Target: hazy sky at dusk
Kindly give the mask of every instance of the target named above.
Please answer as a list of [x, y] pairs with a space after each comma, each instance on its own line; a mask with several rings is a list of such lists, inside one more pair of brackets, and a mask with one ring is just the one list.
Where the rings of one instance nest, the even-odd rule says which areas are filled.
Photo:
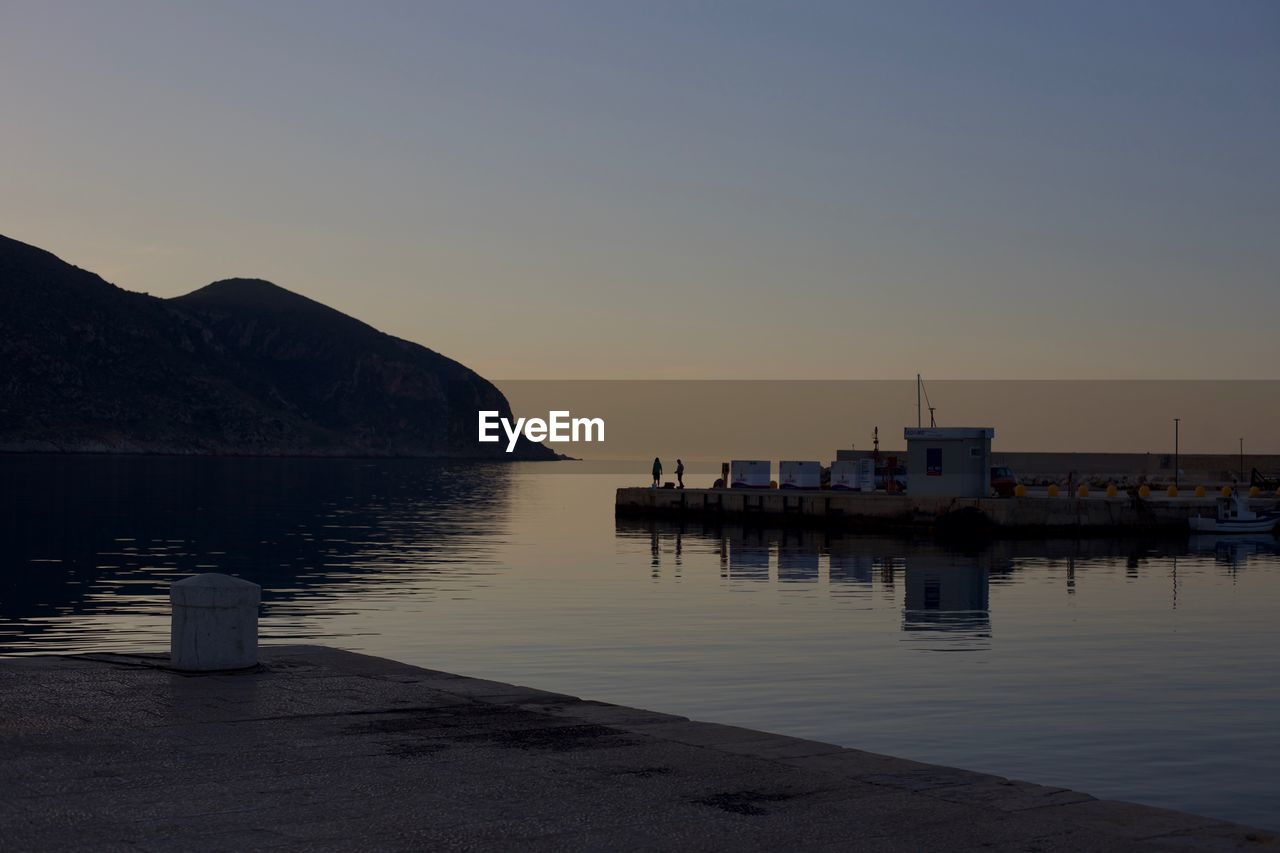
[[230, 276], [261, 276], [454, 357], [493, 378], [544, 377], [945, 377], [1276, 377], [1280, 350], [1280, 5], [1273, 2], [667, 3], [81, 3], [0, 1], [0, 233], [41, 246], [124, 287], [169, 296]]

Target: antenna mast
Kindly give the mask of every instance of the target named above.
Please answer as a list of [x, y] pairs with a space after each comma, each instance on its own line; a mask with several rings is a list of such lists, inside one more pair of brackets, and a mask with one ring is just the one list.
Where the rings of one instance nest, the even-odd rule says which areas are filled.
[[[926, 392], [923, 392], [923, 383], [921, 374], [917, 373], [917, 426], [922, 428], [922, 412], [924, 407], [927, 407], [930, 412], [930, 427], [935, 429], [936, 425], [935, 413], [936, 407], [932, 406]], [[925, 405], [922, 407], [922, 400], [921, 402], [922, 391]]]

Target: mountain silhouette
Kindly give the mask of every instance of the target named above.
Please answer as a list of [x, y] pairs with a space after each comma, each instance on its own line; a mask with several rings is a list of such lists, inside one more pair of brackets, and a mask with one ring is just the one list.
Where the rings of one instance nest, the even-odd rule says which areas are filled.
[[387, 335], [352, 317], [264, 280], [228, 278], [171, 300], [123, 290], [36, 247], [0, 235], [0, 450], [180, 453], [265, 455], [400, 456], [550, 460], [558, 455], [542, 445], [524, 441], [509, 455], [504, 444], [477, 443], [477, 410], [496, 410], [511, 418], [509, 403], [495, 386], [465, 366], [423, 346]]

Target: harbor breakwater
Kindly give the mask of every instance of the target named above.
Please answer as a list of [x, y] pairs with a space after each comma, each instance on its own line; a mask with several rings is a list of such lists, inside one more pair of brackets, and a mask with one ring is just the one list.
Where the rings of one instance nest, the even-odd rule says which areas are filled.
[[[949, 498], [823, 490], [737, 489], [658, 489], [647, 487], [624, 487], [617, 489], [615, 509], [618, 516], [658, 517], [671, 516], [711, 519], [768, 521], [772, 523], [824, 525], [856, 530], [885, 531], [896, 529], [953, 528], [968, 531], [986, 529], [1015, 533], [1061, 533], [1170, 532], [1187, 531], [1189, 517], [1215, 514], [1215, 498], [1114, 496], [1056, 497], [1034, 495], [1006, 498]], [[1274, 498], [1253, 501], [1255, 507], [1275, 505]]]

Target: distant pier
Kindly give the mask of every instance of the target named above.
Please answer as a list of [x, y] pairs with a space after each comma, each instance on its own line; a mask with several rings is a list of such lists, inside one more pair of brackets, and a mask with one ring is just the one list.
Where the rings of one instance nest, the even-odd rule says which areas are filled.
[[[1186, 532], [1188, 517], [1215, 514], [1216, 498], [1115, 495], [1093, 492], [1086, 497], [1034, 495], [1004, 498], [950, 498], [818, 489], [658, 489], [647, 487], [622, 487], [616, 493], [616, 515], [634, 517], [676, 517], [732, 521], [755, 520], [779, 525], [804, 524], [880, 532], [954, 527], [963, 530], [987, 529], [1011, 533], [1049, 533]], [[1255, 506], [1274, 505], [1275, 499], [1257, 499]]]

